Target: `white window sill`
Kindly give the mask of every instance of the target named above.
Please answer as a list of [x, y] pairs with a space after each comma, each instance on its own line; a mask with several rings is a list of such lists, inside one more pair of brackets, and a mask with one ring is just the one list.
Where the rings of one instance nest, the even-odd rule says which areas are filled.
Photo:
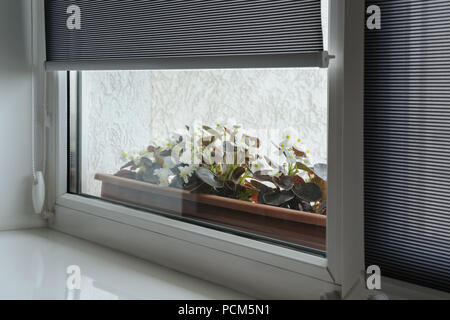
[[327, 268], [327, 259], [320, 257], [210, 229], [94, 199], [67, 194], [57, 200], [56, 215], [50, 226], [55, 229], [111, 247], [195, 276], [224, 285], [231, 288], [259, 298], [286, 299], [318, 299], [323, 293], [339, 290]]
[[[3, 272], [0, 273], [0, 299], [37, 300], [123, 300], [136, 299], [140, 300], [179, 299], [183, 300], [202, 299], [251, 299], [251, 297], [240, 294], [236, 292], [168, 269], [112, 250], [44, 228], [21, 231], [6, 231], [0, 232], [0, 259]], [[67, 268], [73, 265], [79, 266], [80, 275], [80, 289], [64, 290], [67, 280]]]

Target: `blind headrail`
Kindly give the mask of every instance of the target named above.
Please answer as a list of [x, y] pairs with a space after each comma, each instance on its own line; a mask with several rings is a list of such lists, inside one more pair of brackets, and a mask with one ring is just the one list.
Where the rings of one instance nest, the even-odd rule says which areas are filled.
[[71, 62], [47, 61], [45, 65], [47, 71], [86, 70], [178, 70], [201, 69], [231, 69], [254, 68], [288, 68], [311, 67], [327, 68], [329, 65], [329, 60], [335, 57], [329, 55], [327, 51], [320, 51], [318, 52], [291, 54], [259, 55], [233, 56], [195, 57], [165, 58], [160, 58], [108, 60], [104, 61], [77, 61]]

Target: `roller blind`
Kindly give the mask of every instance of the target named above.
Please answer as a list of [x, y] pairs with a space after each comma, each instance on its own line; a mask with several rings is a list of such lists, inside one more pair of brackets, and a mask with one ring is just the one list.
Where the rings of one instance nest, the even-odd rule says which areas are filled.
[[80, 0], [74, 1], [46, 0], [46, 22], [47, 68], [58, 70], [76, 69], [141, 68], [198, 68], [269, 67], [326, 66], [328, 60], [323, 48], [323, 36], [321, 18], [321, 0], [276, 1], [266, 0], [155, 1], [151, 0]]
[[365, 70], [365, 229], [366, 263], [379, 265], [383, 275], [421, 285], [450, 292], [450, 1], [429, 0], [425, 1], [369, 1], [366, 5], [379, 5], [382, 13], [382, 30], [367, 30], [365, 48], [366, 65]]

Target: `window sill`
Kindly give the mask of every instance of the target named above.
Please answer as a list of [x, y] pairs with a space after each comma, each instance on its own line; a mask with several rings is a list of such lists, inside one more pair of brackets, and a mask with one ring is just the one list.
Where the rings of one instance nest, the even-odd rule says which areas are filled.
[[218, 283], [259, 298], [270, 299], [316, 299], [326, 292], [339, 290], [327, 268], [327, 259], [320, 257], [210, 229], [102, 201], [69, 194], [65, 194], [57, 200], [56, 215], [51, 225], [54, 229], [96, 242], [119, 250], [213, 282]]

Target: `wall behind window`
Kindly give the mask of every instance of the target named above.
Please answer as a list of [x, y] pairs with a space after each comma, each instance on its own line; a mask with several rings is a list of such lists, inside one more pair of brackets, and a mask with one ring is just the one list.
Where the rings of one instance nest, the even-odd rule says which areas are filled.
[[32, 173], [31, 168], [31, 95], [30, 32], [30, 0], [0, 0], [0, 148], [1, 152], [0, 163], [0, 230], [8, 230], [43, 226], [44, 222], [32, 213], [31, 194]]
[[152, 101], [152, 73], [148, 71], [122, 71], [118, 72], [87, 72], [82, 75], [82, 144], [82, 192], [96, 196], [100, 195], [100, 183], [94, 180], [95, 173], [115, 173], [124, 164], [120, 159], [121, 150], [139, 150], [144, 149], [150, 144], [152, 131], [150, 125], [153, 114], [151, 109]]

